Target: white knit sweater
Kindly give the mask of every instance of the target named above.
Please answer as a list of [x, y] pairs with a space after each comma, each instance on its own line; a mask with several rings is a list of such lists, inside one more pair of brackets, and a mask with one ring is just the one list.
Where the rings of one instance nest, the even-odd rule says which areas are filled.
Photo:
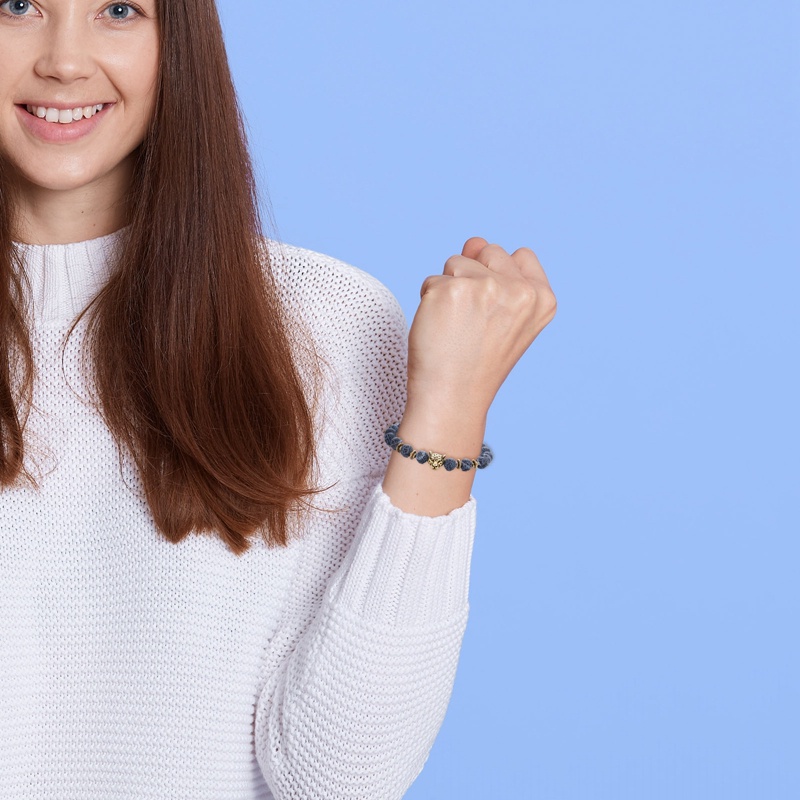
[[124, 231], [71, 245], [21, 246], [33, 291], [33, 337], [37, 370], [33, 412], [27, 430], [29, 460], [42, 477], [39, 490], [22, 487], [0, 492], [0, 797], [6, 800], [101, 800], [167, 798], [171, 800], [400, 798], [422, 769], [448, 706], [468, 612], [468, 586], [475, 517], [475, 500], [443, 517], [417, 517], [394, 508], [379, 487], [389, 454], [381, 432], [401, 416], [404, 404], [406, 324], [396, 300], [377, 280], [332, 258], [292, 247], [269, 245], [276, 277], [291, 308], [306, 322], [329, 366], [319, 421], [322, 484], [336, 484], [319, 498], [330, 511], [314, 513], [301, 538], [287, 548], [270, 549], [258, 542], [238, 558], [216, 537], [195, 534], [174, 546], [157, 533], [129, 455], [120, 456], [111, 434], [88, 401], [80, 366], [82, 322], [60, 360], [64, 332], [106, 279], [108, 258]]

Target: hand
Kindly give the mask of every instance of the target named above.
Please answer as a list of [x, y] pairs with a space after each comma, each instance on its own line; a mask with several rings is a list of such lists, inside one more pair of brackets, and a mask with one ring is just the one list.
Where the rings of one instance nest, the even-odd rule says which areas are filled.
[[523, 247], [510, 254], [501, 247], [475, 236], [466, 242], [461, 254], [448, 259], [442, 275], [428, 277], [421, 287], [421, 302], [413, 321], [409, 337], [408, 405], [417, 408], [433, 403], [459, 412], [484, 417], [499, 388], [521, 356], [556, 313], [556, 300], [540, 262], [532, 250]]
[[[477, 237], [467, 240], [461, 255], [448, 258], [442, 275], [427, 277], [422, 286], [420, 303], [409, 333], [408, 399], [398, 435], [413, 445], [458, 457], [477, 457], [485, 430], [486, 415], [497, 390], [530, 344], [556, 314], [556, 300], [537, 257], [530, 249], [522, 248], [509, 255], [504, 249]], [[428, 516], [440, 516], [462, 506], [469, 499], [476, 471], [432, 472], [393, 453], [382, 486], [394, 506], [410, 513]]]

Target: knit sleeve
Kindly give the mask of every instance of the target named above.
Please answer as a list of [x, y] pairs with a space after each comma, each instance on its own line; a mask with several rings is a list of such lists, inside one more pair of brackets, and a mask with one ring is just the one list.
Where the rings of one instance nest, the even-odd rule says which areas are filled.
[[333, 488], [335, 512], [320, 511], [306, 532], [280, 626], [268, 645], [263, 668], [264, 681], [256, 703], [255, 741], [257, 761], [276, 800], [330, 800], [401, 798], [421, 771], [440, 728], [449, 702], [468, 614], [468, 584], [475, 525], [475, 500], [441, 517], [418, 517], [395, 508], [380, 486], [389, 452], [381, 440], [382, 427], [401, 417], [404, 397], [396, 388], [405, 384], [406, 324], [396, 300], [386, 290], [369, 292], [369, 310], [349, 317], [348, 327], [335, 338], [344, 351], [359, 352], [358, 365], [352, 369], [334, 353], [330, 360], [345, 378], [336, 408], [339, 428], [357, 438], [343, 457], [359, 466]]

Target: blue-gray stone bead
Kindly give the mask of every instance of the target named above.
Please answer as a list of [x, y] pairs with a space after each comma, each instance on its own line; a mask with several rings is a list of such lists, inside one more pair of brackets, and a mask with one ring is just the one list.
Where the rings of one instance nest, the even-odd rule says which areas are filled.
[[[431, 461], [430, 453], [426, 451], [415, 451], [413, 445], [405, 443], [397, 435], [400, 425], [400, 421], [390, 425], [383, 434], [386, 444], [406, 458], [413, 458], [422, 465]], [[480, 456], [476, 459], [457, 459], [450, 457], [445, 457], [442, 464], [446, 471], [460, 470], [466, 472], [472, 469], [483, 469], [493, 462], [494, 454], [490, 447], [484, 442], [481, 448]]]

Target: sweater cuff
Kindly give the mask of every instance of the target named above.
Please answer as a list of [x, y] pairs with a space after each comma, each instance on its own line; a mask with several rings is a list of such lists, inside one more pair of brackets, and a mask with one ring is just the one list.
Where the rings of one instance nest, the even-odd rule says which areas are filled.
[[466, 504], [445, 515], [434, 517], [417, 516], [395, 508], [379, 484], [370, 496], [349, 553], [328, 588], [328, 601], [339, 607], [345, 607], [371, 623], [402, 627], [429, 626], [461, 614], [467, 608], [471, 557], [474, 538], [476, 502], [472, 496]]

